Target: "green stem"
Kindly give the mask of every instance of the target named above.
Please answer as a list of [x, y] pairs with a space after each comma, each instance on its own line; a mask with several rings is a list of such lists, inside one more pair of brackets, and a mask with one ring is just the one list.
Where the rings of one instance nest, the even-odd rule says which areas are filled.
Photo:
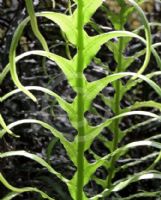
[[[47, 43], [45, 39], [41, 33], [38, 26], [37, 19], [35, 14], [34, 7], [32, 0], [25, 0], [27, 10], [30, 17], [31, 26], [34, 33], [37, 38], [41, 44], [43, 48], [45, 51], [49, 51], [49, 49]], [[48, 74], [45, 64], [46, 60], [45, 56], [42, 60], [42, 68], [44, 72], [45, 75], [49, 75]]]
[[45, 39], [39, 30], [39, 29], [36, 17], [34, 10], [33, 4], [32, 0], [25, 0], [27, 10], [30, 17], [31, 22], [31, 26], [33, 31], [35, 35], [42, 45], [44, 50], [47, 51], [49, 51], [47, 43]]
[[[35, 192], [39, 193], [42, 197], [42, 198], [50, 200], [55, 200], [47, 195], [47, 194], [36, 188], [31, 187], [17, 188], [11, 185], [10, 184], [4, 177], [1, 172], [0, 174], [0, 181], [4, 186], [10, 190], [15, 193], [16, 196], [22, 193], [27, 192]], [[3, 198], [4, 200], [8, 198]]]
[[[115, 104], [114, 111], [116, 116], [120, 114], [120, 101], [121, 95], [120, 97], [121, 84], [120, 80], [117, 80], [116, 82], [115, 89], [116, 95], [115, 93], [114, 106]], [[120, 119], [119, 118], [115, 120], [113, 124], [113, 131], [114, 137], [113, 141], [112, 152], [116, 150], [118, 145], [119, 139], [119, 123]], [[114, 178], [115, 172], [115, 168], [116, 156], [113, 156], [110, 161], [110, 166], [109, 173], [107, 181], [107, 187], [110, 188], [112, 181], [113, 176]], [[118, 73], [122, 71], [122, 60], [123, 42], [123, 38], [120, 38], [119, 41], [119, 48], [118, 63], [116, 71], [116, 73]], [[120, 30], [123, 30], [122, 12], [121, 11], [120, 18]]]
[[84, 89], [83, 72], [84, 59], [83, 56], [84, 41], [83, 30], [83, 24], [84, 20], [83, 15], [83, 2], [82, 0], [78, 0], [78, 5], [77, 24], [78, 35], [77, 38], [77, 49], [78, 53], [77, 66], [77, 71], [76, 69], [77, 75], [76, 85], [77, 87], [77, 123], [78, 137], [78, 141], [77, 152], [78, 150], [77, 159], [77, 185], [76, 200], [83, 200], [83, 196], [84, 176], [84, 140], [85, 132], [84, 113], [84, 97], [83, 93]]

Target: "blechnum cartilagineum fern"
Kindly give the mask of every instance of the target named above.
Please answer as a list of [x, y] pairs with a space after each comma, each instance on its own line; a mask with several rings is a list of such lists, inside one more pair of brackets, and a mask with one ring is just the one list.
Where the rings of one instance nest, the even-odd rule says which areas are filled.
[[[65, 149], [70, 159], [76, 168], [76, 171], [71, 179], [69, 180], [59, 173], [42, 158], [34, 154], [29, 153], [25, 151], [11, 151], [0, 154], [0, 158], [15, 156], [23, 156], [31, 159], [43, 166], [51, 173], [55, 175], [67, 185], [70, 195], [73, 200], [84, 200], [89, 199], [93, 200], [100, 199], [110, 199], [109, 196], [114, 194], [115, 199], [129, 199], [147, 196], [156, 196], [160, 195], [160, 191], [152, 192], [148, 192], [144, 191], [137, 194], [130, 195], [126, 198], [117, 197], [117, 192], [123, 189], [131, 183], [144, 179], [161, 179], [161, 173], [153, 168], [160, 159], [160, 152], [161, 147], [160, 143], [155, 141], [159, 135], [145, 140], [130, 143], [119, 147], [119, 144], [130, 130], [121, 131], [119, 125], [122, 118], [133, 115], [140, 115], [148, 117], [151, 119], [160, 121], [160, 116], [151, 112], [138, 110], [140, 107], [152, 107], [161, 110], [161, 104], [154, 101], [137, 102], [129, 107], [125, 108], [120, 108], [120, 103], [123, 97], [131, 88], [144, 81], [161, 97], [161, 89], [155, 82], [150, 79], [154, 76], [161, 75], [160, 71], [146, 75], [142, 75], [148, 65], [152, 53], [160, 67], [161, 61], [155, 49], [159, 44], [152, 44], [150, 25], [147, 20], [144, 13], [141, 9], [138, 4], [142, 2], [141, 0], [117, 1], [121, 8], [120, 13], [117, 15], [109, 11], [109, 17], [116, 31], [112, 31], [107, 33], [101, 33], [95, 36], [89, 36], [83, 27], [90, 22], [92, 16], [96, 11], [103, 4], [102, 0], [74, 0], [76, 7], [75, 11], [70, 15], [53, 12], [46, 12], [34, 13], [33, 3], [32, 0], [26, 0], [26, 7], [30, 16], [22, 21], [15, 32], [11, 45], [9, 58], [10, 62], [4, 69], [0, 77], [1, 83], [10, 69], [13, 81], [18, 88], [1, 97], [1, 102], [18, 93], [23, 92], [34, 101], [38, 101], [31, 91], [40, 91], [55, 98], [61, 107], [66, 112], [73, 127], [77, 130], [77, 134], [72, 142], [67, 140], [63, 134], [52, 126], [42, 121], [35, 119], [23, 119], [7, 125], [0, 114], [0, 121], [2, 129], [0, 133], [1, 138], [6, 133], [10, 134], [14, 137], [19, 137], [11, 131], [12, 128], [21, 124], [34, 123], [38, 124], [52, 133], [54, 137], [58, 138]], [[16, 62], [30, 55], [41, 56], [49, 59], [55, 62], [60, 68], [65, 75], [76, 96], [71, 104], [66, 101], [57, 94], [49, 89], [38, 86], [23, 86], [19, 80], [16, 69]], [[77, 51], [76, 55], [70, 60], [50, 52], [47, 44], [38, 27], [36, 17], [44, 17], [59, 25], [66, 36], [69, 43], [76, 47]], [[127, 153], [129, 149], [136, 149], [140, 146], [149, 146], [154, 147], [158, 151], [155, 155], [153, 164], [140, 172], [134, 174], [119, 180], [113, 181], [116, 173], [122, 168], [128, 168], [149, 159], [150, 155], [137, 161], [132, 160], [128, 163], [124, 164], [120, 167], [117, 167], [116, 163], [119, 158]], [[101, 79], [89, 83], [83, 73], [104, 43], [113, 54], [117, 65], [116, 70], [109, 75]], [[108, 98], [100, 96], [111, 109], [115, 115], [112, 118], [106, 119], [100, 124], [96, 126], [91, 126], [84, 114], [89, 110], [94, 99], [108, 84], [112, 84], [115, 90], [115, 94], [113, 98]], [[33, 31], [35, 35], [42, 45], [44, 51], [40, 50], [28, 51], [16, 57], [16, 51], [17, 45], [25, 27], [30, 20]], [[132, 38], [136, 38], [145, 45], [145, 49], [137, 53], [135, 56], [139, 57], [145, 54], [145, 58], [142, 66], [137, 73], [129, 72], [125, 72], [134, 61], [135, 57], [125, 57], [123, 53]], [[25, 192], [38, 192], [43, 198], [50, 199], [54, 199], [54, 197], [50, 197], [44, 192], [34, 187], [17, 188], [11, 185], [7, 181], [1, 172], [0, 180], [4, 186], [12, 191], [2, 199], [11, 199]], [[106, 155], [101, 157], [97, 155], [90, 148], [96, 138], [102, 137], [101, 134], [102, 130], [108, 127], [114, 136], [111, 142], [103, 138], [103, 142], [110, 152]], [[140, 16], [143, 26], [133, 32], [124, 31], [124, 27], [128, 17], [132, 13], [135, 8]], [[94, 196], [90, 196], [84, 191], [84, 187], [92, 180], [102, 186], [102, 191], [98, 194]], [[108, 172], [106, 179], [102, 180], [95, 176], [96, 170], [103, 166]], [[95, 160], [91, 164], [84, 155], [88, 151], [91, 151]], [[141, 29], [145, 29], [145, 39], [138, 34]], [[123, 85], [120, 79], [128, 77], [126, 84]], [[118, 38], [118, 42], [113, 42], [109, 40]], [[143, 124], [138, 124], [131, 128], [131, 130]]]

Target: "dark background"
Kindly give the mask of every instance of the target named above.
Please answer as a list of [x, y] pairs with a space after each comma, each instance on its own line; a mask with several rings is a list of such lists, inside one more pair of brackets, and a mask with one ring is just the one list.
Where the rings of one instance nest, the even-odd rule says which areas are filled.
[[[53, 167], [67, 177], [71, 177], [76, 169], [69, 160], [64, 149], [57, 139], [55, 138], [46, 130], [37, 125], [20, 125], [12, 131], [21, 136], [19, 139], [11, 137], [6, 134], [0, 141], [0, 152], [15, 150], [24, 150], [38, 154], [49, 161]], [[40, 119], [51, 124], [59, 130], [67, 134], [68, 139], [72, 139], [77, 132], [72, 128], [65, 112], [60, 108], [55, 99], [41, 93], [37, 92], [35, 94], [38, 99], [38, 104], [35, 104], [23, 94], [16, 94], [0, 105], [0, 110], [7, 124], [11, 123], [17, 120], [27, 118], [33, 118]], [[50, 174], [44, 169], [30, 160], [19, 157], [0, 160], [0, 169], [10, 183], [15, 186], [20, 187], [31, 185], [36, 186], [49, 194], [59, 200], [70, 199], [66, 186], [59, 180]], [[17, 65], [18, 72], [20, 79], [24, 85], [37, 85], [46, 87], [56, 92], [66, 100], [71, 101], [75, 95], [66, 80], [62, 73], [55, 63], [45, 59], [46, 68], [43, 70], [43, 62], [42, 58], [31, 56], [20, 61]], [[2, 0], [0, 3], [0, 72], [8, 62], [8, 54], [13, 34], [20, 21], [27, 15], [24, 2], [23, 0]], [[63, 35], [58, 26], [45, 19], [39, 18], [38, 20], [40, 29], [47, 41], [51, 51], [55, 53], [68, 58], [65, 48], [65, 40]], [[89, 81], [95, 80], [104, 77], [108, 71], [114, 71], [115, 62], [112, 54], [104, 45], [96, 57], [100, 59], [101, 66], [94, 60], [87, 69], [85, 73]], [[136, 101], [142, 101], [151, 99], [160, 102], [158, 96], [145, 84], [141, 84], [136, 87], [126, 95], [121, 104], [122, 108], [132, 104]], [[88, 120], [93, 124], [99, 124], [103, 119], [114, 116], [112, 112], [98, 96], [93, 103], [93, 109], [87, 113]], [[142, 139], [160, 133], [161, 124], [155, 122], [137, 129], [124, 139], [124, 143]], [[17, 54], [34, 49], [42, 49], [41, 45], [37, 40], [33, 34], [29, 24], [25, 29], [17, 50]], [[137, 184], [133, 184], [119, 194], [123, 197], [141, 190], [141, 188], [150, 191], [154, 189], [160, 189], [161, 181], [142, 181]], [[55, 9], [51, 0], [41, 1], [35, 1], [35, 11], [47, 10], [61, 12], [65, 13], [68, 5], [66, 0], [56, 1]], [[149, 20], [150, 21], [160, 22], [161, 12], [161, 8], [157, 1], [151, 1], [143, 6]], [[113, 29], [111, 24], [100, 8], [94, 16], [94, 21], [100, 26], [107, 26]], [[15, 87], [9, 75], [8, 74], [0, 87], [0, 94], [1, 96], [10, 91]], [[139, 19], [137, 18], [137, 14], [134, 13], [129, 19], [126, 25], [127, 30], [131, 30], [140, 25]], [[106, 149], [99, 140], [96, 140], [91, 148], [99, 155], [104, 155], [108, 153]], [[140, 117], [131, 117], [123, 119], [121, 127], [128, 127], [142, 120]], [[97, 193], [102, 190], [98, 185], [91, 181], [85, 189], [91, 195]], [[129, 155], [135, 158], [145, 155], [153, 150], [147, 148], [129, 152]], [[140, 165], [121, 172], [116, 178], [120, 178], [133, 173], [144, 167]], [[143, 47], [141, 45], [136, 47], [136, 40], [131, 41], [127, 54], [132, 55]], [[15, 198], [17, 200], [22, 200], [41, 199], [38, 195], [29, 193]], [[161, 37], [161, 29], [157, 28], [152, 28], [153, 38], [153, 42], [159, 42]], [[147, 73], [154, 71], [159, 70], [153, 57], [152, 57], [148, 68]], [[105, 96], [113, 96], [114, 92], [111, 85], [102, 91]], [[114, 1], [107, 1], [106, 6], [116, 12], [118, 8]], [[97, 170], [98, 176], [103, 178], [108, 174], [104, 168]], [[90, 35], [97, 34], [91, 25], [87, 25], [86, 30]], [[141, 65], [144, 56], [135, 61], [129, 70], [133, 71], [134, 65]], [[0, 183], [0, 199], [8, 192]], [[49, 145], [52, 141], [54, 147], [50, 153]], [[161, 80], [159, 76], [155, 81], [161, 86]], [[70, 46], [71, 55], [74, 55], [75, 49]], [[86, 153], [90, 161], [90, 154]], [[161, 49], [158, 48], [158, 52], [161, 53]], [[159, 164], [156, 168], [160, 169]], [[149, 199], [157, 199], [155, 198], [146, 198]], [[148, 162], [144, 164], [148, 166]]]

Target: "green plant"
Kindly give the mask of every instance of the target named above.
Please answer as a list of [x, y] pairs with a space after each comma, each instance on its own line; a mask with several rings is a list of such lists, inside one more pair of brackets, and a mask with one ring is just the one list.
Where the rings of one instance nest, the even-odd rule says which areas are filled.
[[[129, 81], [125, 84], [119, 80], [112, 83], [113, 88], [115, 89], [115, 93], [114, 97], [107, 97], [100, 93], [100, 97], [103, 101], [112, 111], [116, 115], [137, 109], [143, 107], [154, 107], [160, 110], [160, 104], [151, 100], [142, 102], [136, 102], [132, 105], [125, 108], [121, 108], [121, 101], [128, 91], [132, 89], [132, 87], [136, 86], [139, 79], [134, 81]], [[115, 70], [115, 74], [117, 72], [126, 71], [131, 65], [134, 61], [134, 58], [138, 58], [145, 54], [145, 49], [138, 52], [133, 56], [125, 56], [124, 53], [131, 38], [121, 38], [116, 42], [108, 42], [107, 46], [113, 54], [117, 66]], [[145, 121], [146, 122], [139, 123], [125, 130], [121, 130], [119, 126], [122, 119], [116, 119], [108, 128], [112, 134], [113, 138], [113, 141], [108, 141], [107, 137], [108, 133], [105, 135], [99, 135], [97, 140], [101, 141], [104, 146], [111, 152], [117, 149], [121, 144], [123, 140], [127, 135], [129, 133], [133, 131], [139, 127], [145, 126], [150, 123], [155, 121], [153, 119]], [[109, 188], [112, 183], [112, 180], [118, 172], [129, 167], [129, 166], [133, 167], [138, 165], [146, 160], [148, 160], [151, 156], [154, 157], [158, 155], [152, 153], [152, 154], [137, 161], [129, 158], [128, 161], [131, 164], [126, 164], [120, 167], [116, 165], [118, 158], [117, 156], [113, 156], [110, 161], [108, 160], [104, 165], [108, 172], [107, 179], [102, 180], [94, 175], [93, 178], [96, 182], [104, 188]], [[111, 12], [110, 10], [105, 7], [101, 8], [107, 13], [107, 16], [113, 25], [116, 30], [124, 30], [124, 26], [128, 17], [133, 11], [134, 7], [129, 7], [126, 3], [122, 1], [118, 1], [118, 6], [120, 6], [120, 12], [118, 13]], [[161, 67], [160, 62], [160, 58], [157, 54], [155, 49], [152, 49], [154, 55], [159, 68]], [[101, 159], [101, 157], [97, 155], [92, 151], [89, 152], [97, 159]], [[160, 26], [160, 23], [149, 23], [149, 26]], [[95, 25], [94, 27], [100, 34], [101, 29]], [[135, 33], [140, 31], [144, 27], [140, 27], [134, 31]], [[152, 77], [155, 73], [147, 74], [148, 77]], [[96, 108], [93, 112], [98, 115]], [[134, 195], [133, 198], [137, 198], [137, 195]], [[156, 164], [161, 159], [157, 159]], [[105, 120], [101, 115], [100, 117]], [[142, 195], [147, 193], [143, 192]], [[147, 169], [152, 169], [153, 167]], [[140, 193], [138, 196], [139, 197]]]
[[[25, 119], [14, 122], [8, 125], [6, 125], [1, 115], [0, 122], [3, 129], [0, 132], [1, 138], [6, 132], [15, 136], [10, 129], [21, 124], [30, 123], [35, 123], [40, 125], [46, 129], [50, 130], [54, 137], [58, 138], [63, 145], [70, 159], [77, 169], [72, 179], [68, 180], [54, 169], [44, 160], [38, 156], [24, 151], [13, 151], [2, 153], [0, 155], [1, 158], [13, 156], [24, 156], [37, 162], [59, 178], [67, 185], [72, 199], [79, 200], [91, 199], [91, 200], [107, 198], [113, 192], [117, 193], [131, 183], [144, 179], [161, 179], [161, 173], [150, 168], [137, 173], [123, 179], [112, 182], [114, 176], [118, 169], [115, 166], [116, 160], [127, 153], [129, 149], [135, 149], [140, 146], [150, 146], [160, 150], [161, 145], [152, 138], [130, 143], [118, 148], [119, 142], [124, 138], [125, 134], [120, 131], [119, 126], [120, 120], [124, 117], [135, 115], [140, 115], [149, 117], [156, 120], [160, 121], [160, 116], [151, 112], [139, 110], [132, 111], [141, 107], [154, 107], [160, 110], [161, 104], [153, 101], [147, 102], [137, 102], [129, 108], [122, 110], [120, 108], [120, 101], [124, 94], [134, 86], [143, 81], [150, 85], [159, 96], [161, 96], [161, 88], [150, 78], [154, 75], [161, 75], [160, 71], [152, 74], [142, 75], [149, 63], [151, 51], [156, 59], [159, 65], [160, 59], [155, 49], [156, 45], [152, 45], [151, 38], [151, 32], [149, 24], [144, 13], [139, 6], [137, 2], [133, 0], [129, 0], [129, 3], [134, 6], [130, 7], [123, 1], [118, 1], [122, 9], [118, 17], [123, 20], [118, 24], [115, 16], [111, 14], [111, 20], [116, 30], [106, 33], [99, 34], [95, 36], [88, 36], [83, 27], [90, 21], [91, 17], [102, 4], [102, 0], [74, 0], [77, 7], [74, 12], [69, 15], [53, 12], [48, 12], [34, 13], [32, 1], [26, 0], [26, 5], [29, 13], [29, 17], [22, 21], [15, 32], [10, 49], [10, 62], [1, 75], [1, 83], [10, 69], [13, 80], [18, 89], [12, 91], [1, 97], [1, 102], [5, 101], [9, 97], [22, 91], [34, 101], [37, 102], [36, 98], [30, 91], [40, 91], [56, 98], [59, 104], [67, 114], [73, 127], [77, 130], [77, 135], [72, 142], [68, 141], [63, 134], [50, 125], [42, 121], [34, 119]], [[72, 103], [68, 103], [58, 95], [50, 90], [39, 86], [23, 86], [19, 80], [16, 69], [16, 62], [30, 55], [41, 56], [51, 59], [57, 64], [65, 75], [72, 89], [77, 93]], [[49, 19], [58, 24], [70, 43], [77, 49], [76, 55], [69, 60], [53, 53], [49, 52], [46, 42], [40, 32], [37, 23], [36, 16]], [[106, 44], [109, 49], [113, 52], [117, 65], [115, 72], [101, 79], [89, 83], [84, 75], [84, 71], [95, 56], [103, 44]], [[115, 116], [109, 119], [96, 126], [91, 126], [84, 115], [90, 108], [91, 104], [94, 99], [108, 84], [112, 84], [115, 89], [115, 94], [114, 99], [106, 100], [106, 102], [114, 112]], [[91, 146], [95, 138], [99, 137], [102, 129], [109, 127], [113, 134], [113, 141], [103, 141], [111, 152], [107, 155], [99, 158], [95, 155], [95, 162], [89, 163], [84, 154]], [[44, 51], [38, 50], [30, 51], [22, 54], [16, 57], [16, 49], [21, 35], [26, 25], [30, 21], [34, 33], [43, 46]], [[136, 73], [132, 72], [124, 72], [135, 59], [132, 57], [127, 58], [122, 54], [131, 38], [136, 38], [142, 42], [147, 48], [139, 53], [138, 57], [145, 54], [145, 59], [141, 68]], [[105, 165], [109, 172], [101, 193], [92, 197], [87, 197], [83, 189], [92, 178], [92, 176], [98, 168]], [[145, 39], [137, 34], [132, 32], [125, 31], [124, 28], [128, 15], [133, 11], [133, 7], [137, 10], [143, 22], [145, 31]], [[38, 189], [29, 187], [19, 189], [11, 186], [0, 173], [0, 181], [12, 192], [3, 199], [11, 199], [24, 192], [38, 192], [43, 198], [50, 199], [54, 199]], [[159, 192], [153, 193], [143, 192], [127, 198], [136, 198], [140, 196], [151, 196], [158, 195]], [[120, 79], [128, 76], [133, 77], [127, 82], [126, 87], [122, 85]], [[110, 42], [110, 39], [120, 38], [118, 43]], [[101, 181], [94, 177], [97, 182], [101, 184]], [[158, 162], [160, 158], [160, 153], [158, 157], [156, 161]]]

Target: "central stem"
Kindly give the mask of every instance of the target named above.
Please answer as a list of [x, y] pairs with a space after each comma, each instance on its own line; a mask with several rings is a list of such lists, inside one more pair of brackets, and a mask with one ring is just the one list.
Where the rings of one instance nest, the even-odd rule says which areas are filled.
[[[120, 95], [121, 85], [121, 81], [119, 80], [117, 80], [115, 86], [115, 93], [116, 91], [114, 102], [115, 105], [114, 110], [116, 116], [120, 114], [120, 100], [121, 96]], [[119, 139], [119, 118], [115, 120], [113, 124], [113, 131], [114, 137], [113, 141], [112, 152], [116, 150], [118, 145]], [[107, 183], [107, 187], [110, 188], [112, 181], [112, 179], [115, 173], [115, 168], [116, 156], [111, 157], [109, 173]], [[120, 38], [119, 41], [119, 50], [118, 59], [118, 63], [116, 71], [116, 73], [118, 73], [122, 71], [122, 60], [123, 42], [123, 38]], [[121, 12], [120, 17], [120, 30], [123, 30], [123, 23], [122, 18], [123, 20], [122, 14]]]
[[78, 4], [77, 23], [77, 28], [78, 32], [77, 41], [77, 49], [78, 53], [77, 64], [77, 78], [76, 82], [77, 90], [77, 120], [78, 140], [78, 144], [77, 149], [78, 153], [77, 158], [77, 185], [76, 200], [83, 200], [83, 196], [84, 178], [84, 140], [85, 132], [84, 113], [84, 79], [83, 72], [84, 62], [83, 51], [84, 47], [83, 24], [84, 20], [83, 15], [83, 2], [82, 0], [78, 0]]

